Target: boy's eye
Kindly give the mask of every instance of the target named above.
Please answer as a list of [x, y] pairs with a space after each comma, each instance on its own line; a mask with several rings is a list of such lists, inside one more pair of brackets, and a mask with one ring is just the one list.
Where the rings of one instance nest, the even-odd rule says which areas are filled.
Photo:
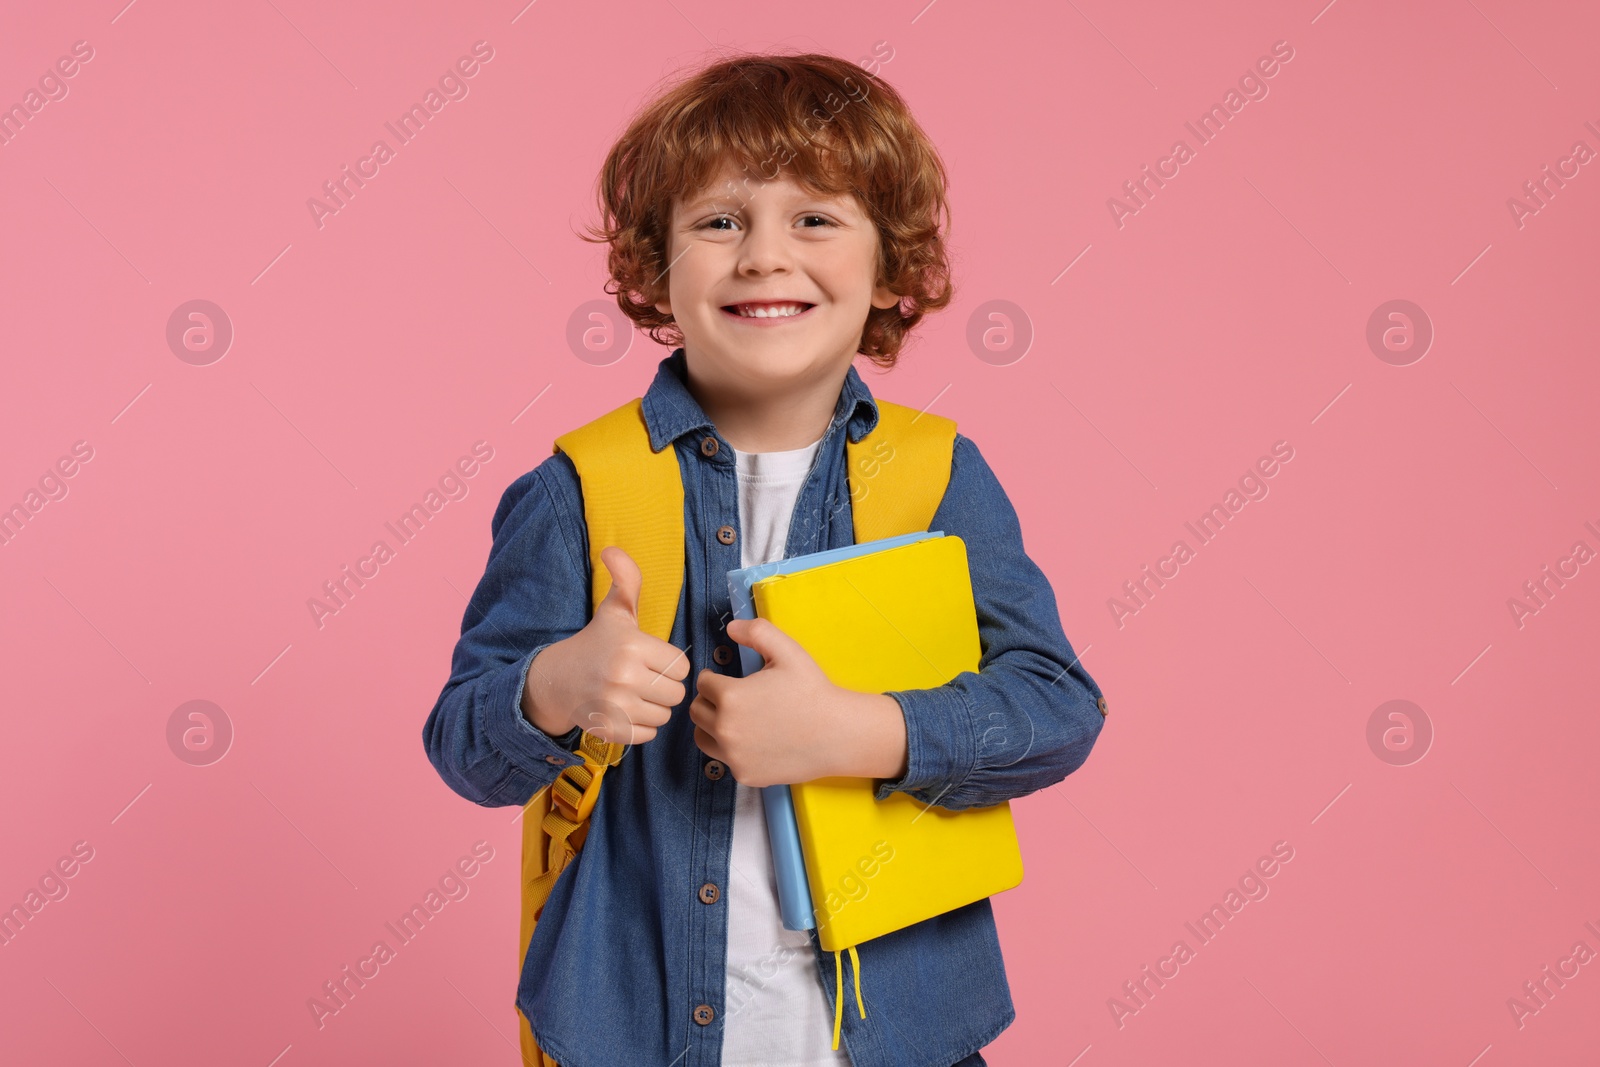
[[[739, 221], [736, 217], [728, 214], [722, 214], [713, 217], [700, 224], [699, 228], [708, 229], [726, 230]], [[814, 220], [825, 226], [837, 226], [835, 222], [827, 217], [817, 214], [809, 214], [801, 217], [803, 223]], [[803, 228], [815, 228], [810, 225]], [[721, 225], [725, 223], [729, 225]]]

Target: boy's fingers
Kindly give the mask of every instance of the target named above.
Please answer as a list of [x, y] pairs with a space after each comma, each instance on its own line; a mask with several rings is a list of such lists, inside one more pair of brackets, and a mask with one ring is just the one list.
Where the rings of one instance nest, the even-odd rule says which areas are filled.
[[696, 687], [699, 698], [715, 706], [721, 688], [725, 680], [722, 676], [711, 670], [703, 668], [696, 677]]
[[694, 740], [696, 745], [700, 750], [713, 758], [726, 762], [720, 747], [713, 736], [705, 730], [697, 726], [694, 731]]
[[682, 682], [663, 678], [655, 679], [640, 692], [640, 698], [651, 705], [669, 710], [682, 703], [687, 696], [687, 688]]
[[636, 690], [641, 699], [670, 708], [682, 703], [688, 693], [684, 683], [689, 671], [688, 657], [680, 650], [664, 641], [649, 646], [645, 661], [645, 668], [649, 673]]
[[663, 725], [670, 720], [672, 705], [664, 705], [642, 698], [628, 709], [627, 718], [635, 724], [656, 727]]
[[[804, 651], [801, 645], [770, 620], [758, 618], [751, 620], [736, 620], [729, 624], [729, 636], [741, 645], [753, 648], [761, 657], [766, 665], [776, 660], [789, 658], [798, 649]], [[737, 632], [732, 629], [736, 624], [739, 628]]]
[[639, 594], [642, 583], [642, 573], [636, 562], [620, 547], [611, 545], [601, 551], [601, 561], [611, 578], [611, 585], [596, 611], [608, 608], [626, 613], [637, 625], [637, 609]]
[[627, 697], [619, 699], [603, 699], [594, 701], [584, 707], [576, 722], [591, 734], [627, 742], [632, 728], [641, 727], [652, 730], [671, 720], [671, 708], [658, 705], [637, 697]]
[[698, 695], [690, 704], [688, 710], [690, 717], [694, 722], [703, 724], [711, 722], [715, 711], [715, 705], [702, 695]]
[[685, 651], [665, 641], [655, 640], [649, 645], [645, 660], [647, 665], [651, 670], [664, 677], [680, 682], [687, 678], [690, 668], [689, 658]]
[[660, 725], [666, 720], [654, 721], [655, 717], [648, 714], [641, 713], [634, 716], [628, 716], [607, 724], [606, 728], [598, 733], [607, 739], [617, 743], [630, 744], [640, 744], [656, 737]]
[[657, 728], [642, 726], [635, 724], [629, 728], [629, 738], [623, 743], [630, 744], [639, 744], [654, 739], [657, 733]]

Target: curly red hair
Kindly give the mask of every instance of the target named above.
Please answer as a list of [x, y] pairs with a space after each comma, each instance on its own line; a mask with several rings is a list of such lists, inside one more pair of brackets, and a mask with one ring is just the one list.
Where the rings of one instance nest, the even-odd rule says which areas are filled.
[[680, 328], [653, 306], [667, 296], [667, 242], [675, 196], [704, 189], [728, 162], [756, 180], [774, 180], [784, 168], [803, 187], [824, 197], [853, 193], [879, 231], [879, 283], [902, 297], [896, 306], [869, 311], [857, 351], [885, 369], [892, 367], [911, 329], [929, 312], [945, 308], [953, 297], [945, 234], [949, 225], [946, 171], [934, 146], [891, 85], [859, 65], [826, 54], [740, 54], [705, 67], [662, 92], [638, 113], [607, 155], [596, 186], [602, 222], [581, 238], [609, 244], [607, 293], [616, 295], [620, 309], [659, 344], [675, 347], [684, 343]]

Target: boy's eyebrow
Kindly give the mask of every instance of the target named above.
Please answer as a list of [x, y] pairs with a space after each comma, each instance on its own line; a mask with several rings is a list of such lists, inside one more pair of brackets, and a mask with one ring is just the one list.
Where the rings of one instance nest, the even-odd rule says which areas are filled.
[[734, 202], [738, 198], [719, 194], [704, 197], [684, 207], [685, 211], [696, 211], [706, 207], [715, 206]]
[[[738, 204], [735, 213], [750, 201], [734, 193], [723, 192], [707, 195], [691, 203], [683, 205], [682, 210], [686, 212], [695, 212], [709, 207]], [[844, 194], [817, 194], [806, 192], [796, 193], [796, 199], [829, 203], [846, 201]], [[751, 200], [759, 196], [762, 189], [758, 188], [752, 193]]]

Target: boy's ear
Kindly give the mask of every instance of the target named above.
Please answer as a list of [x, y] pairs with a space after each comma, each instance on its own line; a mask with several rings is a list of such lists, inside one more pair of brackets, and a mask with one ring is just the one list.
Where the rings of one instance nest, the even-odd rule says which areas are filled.
[[657, 279], [652, 285], [659, 294], [659, 299], [654, 302], [655, 309], [662, 314], [670, 318], [673, 314], [670, 299], [670, 284], [664, 284], [662, 279]]
[[901, 296], [894, 293], [885, 286], [880, 285], [874, 289], [871, 302], [874, 307], [881, 309], [893, 307], [900, 302]]

